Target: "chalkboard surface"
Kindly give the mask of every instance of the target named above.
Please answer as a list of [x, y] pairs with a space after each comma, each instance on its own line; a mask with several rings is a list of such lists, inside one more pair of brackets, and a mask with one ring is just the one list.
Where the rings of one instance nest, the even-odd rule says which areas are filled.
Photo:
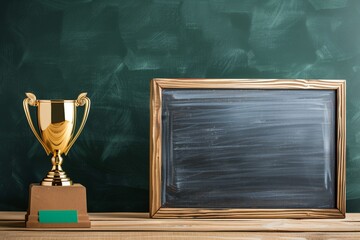
[[73, 180], [86, 186], [89, 211], [148, 211], [149, 177], [149, 81], [155, 77], [178, 78], [258, 78], [347, 79], [347, 210], [351, 212], [360, 211], [360, 55], [360, 1], [356, 0], [0, 0], [0, 210], [26, 210], [28, 202], [28, 187], [30, 183], [39, 182], [49, 170], [51, 162], [29, 128], [22, 107], [24, 92], [34, 92], [39, 99], [75, 99], [80, 92], [87, 92], [92, 104], [89, 117], [84, 130], [64, 161], [64, 169]]
[[163, 131], [162, 144], [162, 206], [181, 208], [336, 208], [336, 94], [334, 90], [175, 90], [164, 89], [162, 93], [162, 127]]

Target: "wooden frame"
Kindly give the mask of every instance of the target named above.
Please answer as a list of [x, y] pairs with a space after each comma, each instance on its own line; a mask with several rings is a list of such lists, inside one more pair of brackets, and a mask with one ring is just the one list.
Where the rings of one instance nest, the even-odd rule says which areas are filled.
[[[346, 142], [346, 120], [345, 107], [346, 105], [345, 80], [310, 80], [288, 79], [200, 79], [153, 79], [151, 83], [150, 124], [150, 216], [154, 218], [344, 218], [346, 209], [345, 194], [345, 174], [346, 170], [345, 159], [346, 150], [345, 146]], [[162, 90], [166, 89], [276, 89], [335, 90], [336, 94], [336, 184], [336, 208], [332, 209], [305, 209], [301, 208], [289, 209], [284, 209], [234, 208], [223, 209], [209, 208], [174, 208], [161, 206], [161, 190], [162, 142]]]

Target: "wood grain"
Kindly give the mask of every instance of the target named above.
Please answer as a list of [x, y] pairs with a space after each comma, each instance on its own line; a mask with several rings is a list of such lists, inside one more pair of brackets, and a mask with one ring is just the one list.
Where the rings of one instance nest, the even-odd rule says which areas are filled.
[[161, 89], [156, 81], [152, 81], [150, 89], [150, 113], [154, 113], [150, 117], [150, 180], [150, 189], [154, 190], [149, 192], [151, 201], [150, 202], [149, 210], [151, 216], [155, 215], [158, 210], [161, 206], [161, 154], [161, 116]]
[[13, 240], [19, 240], [24, 239], [28, 240], [49, 239], [55, 240], [56, 239], [62, 239], [89, 240], [87, 239], [96, 240], [100, 240], [104, 239], [111, 240], [125, 239], [130, 240], [138, 239], [145, 240], [157, 240], [161, 239], [172, 240], [206, 240], [211, 239], [234, 240], [244, 239], [259, 240], [318, 240], [335, 239], [356, 240], [360, 238], [360, 233], [327, 233], [323, 232], [303, 233], [294, 232], [286, 233], [274, 233], [252, 232], [228, 232], [224, 233], [214, 232], [195, 232], [197, 233], [189, 232], [131, 232], [133, 231], [125, 232], [88, 232], [84, 234], [83, 232], [21, 232], [5, 231], [0, 233], [0, 239]]
[[345, 216], [346, 208], [346, 83], [347, 82], [343, 81], [339, 83], [337, 91], [337, 100], [338, 98], [337, 107], [338, 107], [337, 114], [337, 155], [338, 153], [337, 160], [337, 207], [341, 213]]
[[219, 218], [236, 218], [243, 219], [252, 218], [259, 219], [292, 218], [298, 218], [302, 219], [311, 218], [344, 218], [344, 215], [337, 209], [249, 209], [245, 208], [239, 209], [220, 209], [190, 208], [160, 208], [154, 217], [155, 218], [210, 218], [214, 219]]
[[104, 239], [111, 240], [125, 239], [130, 240], [138, 239], [145, 240], [157, 240], [161, 239], [172, 240], [206, 240], [211, 239], [234, 240], [244, 239], [259, 240], [319, 240], [334, 239], [357, 240], [360, 236], [360, 232], [352, 233], [327, 233], [323, 232], [303, 233], [294, 232], [286, 233], [274, 233], [252, 232], [228, 232], [224, 233], [214, 232], [195, 232], [197, 233], [189, 232], [131, 232], [133, 231], [125, 232], [88, 232], [84, 234], [83, 232], [19, 232], [5, 231], [0, 233], [0, 239], [13, 240], [19, 240], [24, 239], [29, 240], [48, 239], [62, 239], [89, 240], [87, 239], [96, 240], [100, 240]]
[[158, 84], [160, 88], [165, 89], [175, 89], [179, 88], [186, 89], [230, 89], [335, 89], [333, 90], [339, 89], [341, 85], [344, 85], [344, 80], [320, 80], [290, 79], [158, 79], [160, 78], [152, 80]]
[[[175, 218], [179, 217], [184, 218], [344, 218], [346, 206], [345, 205], [345, 157], [346, 128], [345, 125], [345, 80], [314, 80], [292, 79], [153, 79], [151, 87], [151, 133], [150, 146], [151, 150], [150, 165], [150, 216], [156, 218]], [[163, 89], [299, 89], [336, 90], [337, 96], [337, 165], [337, 185], [336, 209], [248, 209], [244, 208], [240, 209], [217, 209], [195, 208], [181, 208], [161, 207], [161, 166], [162, 156], [161, 145], [162, 141], [161, 116], [162, 110], [161, 97]]]
[[[83, 232], [102, 231], [147, 231], [170, 232], [263, 232], [349, 232], [360, 232], [360, 213], [348, 213], [346, 219], [252, 219], [157, 219], [149, 218], [149, 213], [90, 213], [91, 228], [73, 229], [65, 228], [47, 229], [45, 231], [57, 231], [62, 232], [66, 231], [71, 232], [82, 230]], [[39, 231], [43, 231], [46, 229], [37, 228], [25, 228], [24, 217], [26, 212], [0, 212], [0, 233], [4, 231], [24, 231], [28, 232]]]

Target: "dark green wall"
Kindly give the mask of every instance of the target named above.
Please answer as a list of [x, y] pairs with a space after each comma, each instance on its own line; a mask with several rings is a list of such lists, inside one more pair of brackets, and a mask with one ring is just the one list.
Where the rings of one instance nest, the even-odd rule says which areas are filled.
[[43, 0], [2, 0], [0, 8], [0, 163], [0, 210], [24, 210], [27, 206], [28, 184], [38, 182], [50, 168], [50, 161], [30, 130], [22, 108], [24, 92], [31, 91], [41, 99], [60, 98], [75, 99], [80, 92], [87, 91], [93, 103], [88, 121], [83, 132], [65, 160], [64, 167], [73, 180], [86, 186], [88, 193], [88, 207], [90, 211], [144, 211], [148, 210], [149, 146], [149, 80], [155, 77], [230, 78], [302, 78], [347, 79], [347, 203], [349, 212], [360, 211], [360, 15], [360, 1], [356, 0], [160, 0]]

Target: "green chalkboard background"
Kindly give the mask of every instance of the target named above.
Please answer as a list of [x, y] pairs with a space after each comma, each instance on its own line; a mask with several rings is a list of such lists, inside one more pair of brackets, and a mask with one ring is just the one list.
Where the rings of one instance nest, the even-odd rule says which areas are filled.
[[0, 9], [0, 210], [26, 210], [29, 184], [41, 180], [50, 167], [50, 161], [30, 130], [22, 108], [22, 101], [27, 91], [35, 93], [39, 99], [63, 98], [75, 99], [80, 92], [87, 91], [93, 103], [88, 121], [82, 134], [64, 161], [64, 168], [75, 182], [79, 182], [87, 187], [89, 211], [148, 211], [149, 145], [149, 80], [156, 77], [176, 78], [180, 77], [203, 78], [302, 78], [347, 79], [347, 205], [349, 213], [360, 210], [360, 0], [355, 0], [93, 0], [2, 0]]

